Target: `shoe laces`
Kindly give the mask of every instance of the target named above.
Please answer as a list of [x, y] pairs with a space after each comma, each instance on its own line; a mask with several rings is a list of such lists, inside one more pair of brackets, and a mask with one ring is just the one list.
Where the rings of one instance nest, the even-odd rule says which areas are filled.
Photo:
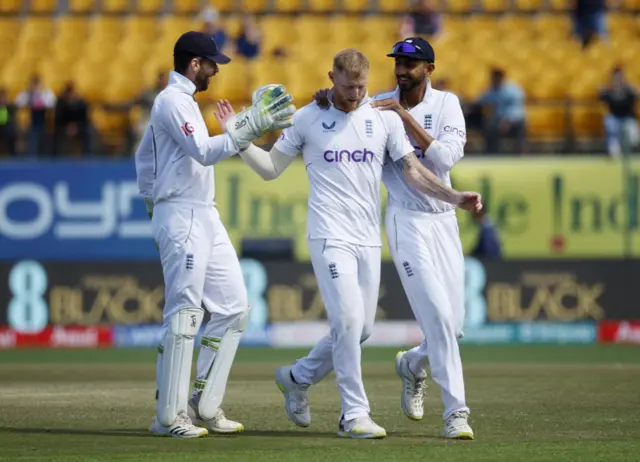
[[178, 413], [176, 420], [176, 424], [178, 425], [185, 426], [189, 426], [189, 427], [193, 426], [192, 420], [191, 419], [187, 414], [185, 411]]
[[452, 423], [453, 421], [458, 419], [462, 419], [466, 422], [468, 418], [468, 413], [464, 411], [454, 411], [447, 420]]
[[405, 393], [409, 394], [411, 397], [413, 405], [420, 406], [423, 404], [425, 391], [426, 387], [426, 383], [424, 378], [415, 378], [414, 376], [414, 380], [409, 382], [405, 382]]
[[296, 399], [294, 400], [295, 404], [295, 408], [296, 413], [300, 413], [305, 411], [305, 410], [308, 405], [308, 397], [306, 391], [299, 391], [295, 393]]

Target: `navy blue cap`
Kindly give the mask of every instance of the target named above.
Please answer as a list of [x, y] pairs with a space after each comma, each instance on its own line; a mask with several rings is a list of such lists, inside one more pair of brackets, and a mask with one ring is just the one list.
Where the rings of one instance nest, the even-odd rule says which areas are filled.
[[435, 61], [435, 53], [432, 46], [425, 39], [418, 37], [412, 37], [396, 43], [393, 48], [391, 53], [386, 56], [391, 57], [405, 57], [413, 59], [423, 60], [433, 64]]
[[205, 33], [193, 31], [190, 31], [183, 34], [176, 42], [174, 48], [174, 56], [179, 55], [190, 55], [196, 57], [201, 57], [206, 58], [218, 64], [227, 64], [232, 60], [221, 52], [213, 37]]

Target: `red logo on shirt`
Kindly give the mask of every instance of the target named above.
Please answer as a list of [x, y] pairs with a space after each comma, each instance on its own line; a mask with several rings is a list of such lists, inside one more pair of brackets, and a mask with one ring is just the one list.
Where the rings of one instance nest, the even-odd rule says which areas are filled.
[[188, 122], [187, 122], [179, 128], [181, 128], [181, 129], [185, 135], [186, 136], [188, 136], [195, 131], [192, 125]]

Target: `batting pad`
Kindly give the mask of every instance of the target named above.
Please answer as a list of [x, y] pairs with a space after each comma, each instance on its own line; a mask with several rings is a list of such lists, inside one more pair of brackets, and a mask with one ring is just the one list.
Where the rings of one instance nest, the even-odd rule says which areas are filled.
[[160, 368], [159, 393], [157, 404], [158, 421], [164, 426], [171, 426], [180, 411], [186, 412], [189, 394], [191, 369], [194, 346], [194, 340], [198, 332], [203, 319], [204, 312], [201, 308], [187, 307], [174, 314], [169, 321], [169, 325], [163, 341], [163, 350]]
[[201, 418], [205, 420], [209, 420], [213, 418], [217, 410], [221, 406], [229, 375], [239, 344], [240, 340], [245, 329], [250, 309], [248, 305], [246, 310], [227, 328], [219, 343], [218, 350], [216, 355], [205, 385], [199, 400], [198, 409]]

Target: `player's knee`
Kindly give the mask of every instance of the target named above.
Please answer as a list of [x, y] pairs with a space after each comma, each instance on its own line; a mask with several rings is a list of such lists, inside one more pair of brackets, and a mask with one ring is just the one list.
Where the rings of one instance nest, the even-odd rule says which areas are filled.
[[342, 337], [347, 336], [353, 336], [359, 339], [363, 331], [363, 320], [358, 317], [351, 314], [344, 314], [338, 318], [335, 322], [332, 322], [332, 330], [334, 331], [334, 335], [337, 335]]
[[193, 306], [186, 306], [176, 310], [166, 318], [167, 328], [167, 333], [179, 336], [196, 336], [201, 326], [204, 315], [204, 310], [201, 308]]
[[360, 343], [364, 343], [371, 335], [373, 330], [373, 325], [368, 323], [365, 323], [363, 327], [362, 332], [360, 339]]

